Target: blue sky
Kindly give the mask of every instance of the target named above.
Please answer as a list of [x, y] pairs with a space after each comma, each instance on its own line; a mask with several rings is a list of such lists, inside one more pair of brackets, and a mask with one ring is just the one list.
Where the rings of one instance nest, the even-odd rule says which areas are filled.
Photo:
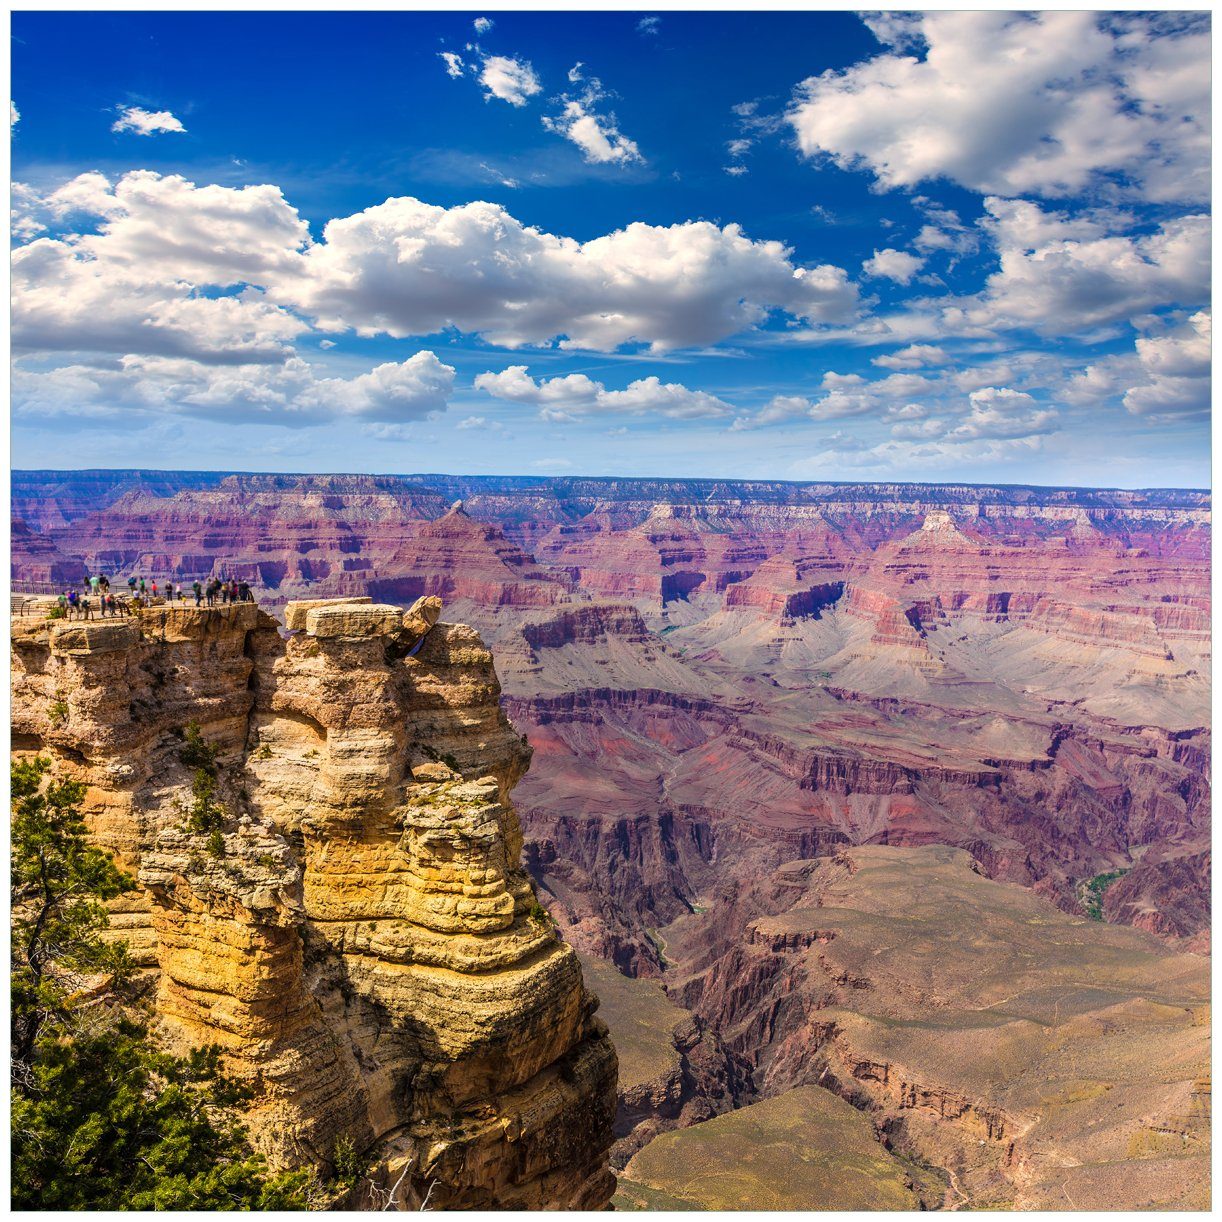
[[1209, 444], [1209, 27], [1202, 14], [519, 13], [13, 14], [13, 457], [14, 465], [937, 480], [1138, 486], [1207, 484]]

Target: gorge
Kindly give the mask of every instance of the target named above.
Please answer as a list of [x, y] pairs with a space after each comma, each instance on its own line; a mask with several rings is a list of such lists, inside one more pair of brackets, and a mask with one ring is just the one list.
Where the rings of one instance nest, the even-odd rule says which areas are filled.
[[[420, 476], [234, 475], [162, 472], [14, 472], [14, 588], [45, 591], [97, 571], [186, 583], [219, 575], [252, 582], [263, 610], [150, 609], [135, 623], [14, 624], [16, 746], [48, 752], [89, 783], [96, 835], [141, 873], [142, 900], [113, 923], [162, 965], [161, 1010], [182, 1032], [227, 1039], [267, 1077], [269, 1129], [323, 1159], [336, 1132], [316, 1127], [323, 1110], [382, 1149], [388, 1175], [411, 1160], [462, 1204], [600, 1205], [612, 1192], [606, 1159], [622, 1172], [619, 1206], [753, 1207], [761, 1178], [710, 1197], [677, 1172], [759, 1141], [762, 1161], [816, 1139], [830, 1161], [774, 1207], [807, 1207], [857, 1167], [868, 1204], [1108, 1208], [1135, 1182], [1151, 1207], [1199, 1203], [1208, 1165], [1210, 499], [1206, 492]], [[175, 733], [194, 721], [218, 750], [227, 802], [248, 819], [224, 830], [224, 870], [174, 828], [190, 786]], [[227, 982], [223, 1005], [200, 1000], [201, 971]], [[61, 688], [70, 714], [57, 728], [46, 714]], [[620, 1058], [619, 1114], [604, 1021]], [[447, 620], [418, 637], [442, 599]], [[266, 965], [242, 981], [237, 963]]]

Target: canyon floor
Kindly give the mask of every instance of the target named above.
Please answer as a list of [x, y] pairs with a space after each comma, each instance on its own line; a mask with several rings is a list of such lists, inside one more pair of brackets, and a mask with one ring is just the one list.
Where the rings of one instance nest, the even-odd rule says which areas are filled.
[[185, 582], [221, 575], [250, 581], [269, 610], [293, 598], [353, 596], [394, 603], [439, 594], [448, 620], [474, 624], [494, 651], [506, 711], [534, 751], [515, 798], [540, 899], [580, 954], [620, 1054], [619, 1208], [1202, 1208], [1208, 1201], [1210, 502], [1205, 492], [607, 480], [219, 475], [161, 472], [14, 472], [13, 578], [18, 589], [53, 588], [97, 570]]

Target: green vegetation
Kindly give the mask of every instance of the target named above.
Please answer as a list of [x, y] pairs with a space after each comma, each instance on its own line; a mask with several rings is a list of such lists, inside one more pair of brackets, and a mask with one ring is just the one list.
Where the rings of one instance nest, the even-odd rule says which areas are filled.
[[612, 964], [592, 957], [582, 956], [582, 970], [587, 984], [600, 999], [599, 1016], [608, 1024], [619, 1060], [619, 1085], [624, 1089], [658, 1082], [679, 1072], [680, 1062], [673, 1035], [688, 1017], [688, 1013], [669, 998], [656, 980], [623, 976]]
[[1102, 921], [1104, 915], [1102, 906], [1104, 893], [1110, 885], [1128, 873], [1128, 867], [1118, 870], [1097, 875], [1084, 884], [1081, 899], [1081, 903], [1086, 915], [1093, 920]]
[[215, 799], [216, 779], [201, 768], [196, 771], [192, 786], [193, 801], [187, 817], [187, 829], [200, 834], [220, 834], [224, 822], [225, 810]]
[[48, 705], [48, 717], [52, 728], [59, 728], [67, 722], [70, 710], [66, 700], [57, 694], [57, 698]]
[[665, 1211], [705, 1211], [705, 1207], [668, 1194], [645, 1184], [637, 1183], [621, 1174], [617, 1179], [617, 1190], [612, 1203], [615, 1212]]
[[198, 724], [193, 722], [185, 728], [183, 748], [179, 751], [179, 759], [184, 765], [195, 769], [192, 785], [192, 805], [186, 812], [186, 825], [188, 830], [208, 837], [206, 849], [215, 858], [224, 853], [223, 828], [226, 810], [215, 798], [217, 779], [217, 747], [203, 739]]
[[871, 1119], [825, 1089], [807, 1085], [690, 1127], [662, 1134], [637, 1153], [626, 1168], [626, 1176], [638, 1190], [642, 1185], [696, 1207], [713, 1210], [884, 1209], [913, 1210], [919, 1201], [908, 1182], [907, 1169], [887, 1153], [876, 1139]]
[[255, 758], [259, 760], [266, 760], [272, 758], [272, 753], [270, 747], [266, 744], [262, 744], [255, 754]]
[[528, 909], [528, 915], [531, 919], [540, 924], [551, 925], [553, 921], [551, 914], [535, 899]]
[[185, 745], [179, 752], [180, 761], [187, 767], [202, 770], [212, 777], [216, 777], [216, 766], [217, 748], [203, 739], [198, 723], [192, 722], [184, 730]]
[[247, 1092], [221, 1072], [218, 1048], [203, 1048], [179, 1058], [160, 1051], [149, 1038], [140, 985], [125, 945], [102, 937], [109, 921], [103, 902], [132, 889], [133, 881], [105, 854], [88, 844], [79, 809], [85, 788], [76, 782], [46, 782], [48, 759], [12, 763], [11, 905], [13, 933], [11, 955], [12, 1073], [11, 1077], [12, 1203], [13, 1209], [307, 1209], [320, 1194], [313, 1170], [273, 1177], [250, 1144], [237, 1112]]
[[648, 941], [654, 948], [658, 956], [660, 966], [664, 968], [670, 963], [665, 953], [665, 942], [655, 930], [647, 928], [643, 930], [644, 935]]
[[46, 618], [52, 620], [56, 620], [66, 618], [66, 611], [64, 607], [56, 605], [50, 608], [47, 613]]
[[334, 1186], [351, 1190], [368, 1172], [371, 1164], [369, 1157], [358, 1151], [350, 1137], [342, 1136], [336, 1141], [332, 1158], [332, 1174], [329, 1182]]

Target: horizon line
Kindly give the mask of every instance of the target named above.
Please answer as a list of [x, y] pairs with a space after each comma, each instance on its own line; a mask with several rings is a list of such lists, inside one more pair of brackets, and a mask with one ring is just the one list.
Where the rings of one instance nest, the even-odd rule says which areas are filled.
[[896, 486], [918, 488], [961, 487], [1002, 490], [1119, 492], [1126, 493], [1176, 492], [1212, 495], [1212, 488], [1177, 485], [1151, 485], [1126, 487], [1114, 484], [1040, 484], [991, 482], [972, 480], [923, 480], [870, 479], [854, 480], [817, 479], [798, 480], [781, 478], [726, 476], [653, 476], [565, 473], [515, 473], [481, 474], [458, 472], [279, 471], [218, 468], [207, 469], [142, 467], [10, 467], [10, 479], [17, 475], [33, 476], [48, 474], [77, 475], [101, 473], [209, 476], [266, 476], [292, 478], [332, 477], [357, 478], [498, 480], [531, 480], [543, 483], [566, 481], [660, 483], [780, 484], [796, 487], [825, 485], [835, 487], [883, 487]]

